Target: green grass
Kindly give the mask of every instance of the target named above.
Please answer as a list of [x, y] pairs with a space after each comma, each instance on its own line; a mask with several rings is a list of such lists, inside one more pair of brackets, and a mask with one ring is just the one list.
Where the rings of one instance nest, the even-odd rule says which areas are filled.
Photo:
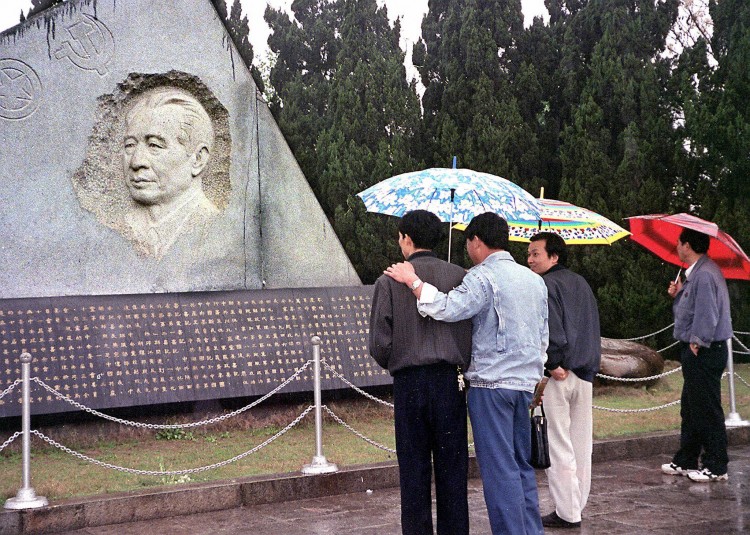
[[[72, 430], [46, 429], [42, 431], [69, 447], [105, 463], [144, 470], [170, 471], [199, 467], [221, 462], [254, 448], [281, 430], [306, 408], [305, 405], [276, 405], [259, 417], [245, 414], [213, 426], [182, 430], [118, 430], [115, 438], [112, 433], [74, 425]], [[265, 447], [229, 465], [187, 476], [173, 475], [151, 476], [125, 473], [100, 467], [72, 456], [44, 443], [36, 437], [32, 438], [32, 485], [38, 494], [53, 500], [118, 492], [173, 484], [231, 479], [256, 475], [295, 472], [311, 461], [315, 453], [314, 415], [311, 411], [299, 424]], [[680, 422], [678, 405], [667, 409], [627, 414], [594, 409], [594, 435], [596, 440], [678, 429]], [[595, 388], [594, 405], [620, 409], [650, 408], [679, 399], [683, 377], [678, 371], [650, 387], [602, 386]], [[395, 448], [392, 409], [360, 397], [360, 399], [327, 403], [335, 413], [363, 435], [391, 449]], [[326, 417], [323, 434], [324, 454], [329, 461], [345, 466], [395, 460], [395, 455], [367, 443], [331, 419]], [[15, 496], [21, 485], [20, 437], [0, 455], [0, 500]], [[735, 380], [737, 411], [745, 418], [750, 418], [750, 388]], [[738, 364], [735, 371], [750, 383], [750, 364]], [[190, 416], [179, 418], [179, 424], [194, 421]], [[727, 389], [724, 385], [725, 409], [728, 413]], [[667, 370], [676, 367], [676, 363], [667, 361]], [[168, 423], [178, 423], [173, 417]]]

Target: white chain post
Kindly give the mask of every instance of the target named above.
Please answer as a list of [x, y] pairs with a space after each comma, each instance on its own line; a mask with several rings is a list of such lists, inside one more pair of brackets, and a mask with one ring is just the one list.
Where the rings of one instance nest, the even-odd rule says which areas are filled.
[[48, 505], [48, 501], [45, 497], [37, 496], [34, 490], [31, 486], [30, 463], [30, 365], [32, 358], [29, 353], [23, 352], [20, 358], [22, 365], [22, 487], [18, 492], [16, 496], [8, 499], [5, 503], [4, 508], [13, 510], [28, 509], [44, 507]]
[[315, 428], [316, 448], [316, 453], [312, 460], [311, 464], [304, 465], [302, 469], [302, 473], [308, 475], [314, 475], [337, 472], [338, 468], [335, 464], [329, 463], [323, 454], [322, 441], [322, 416], [320, 366], [320, 347], [321, 339], [317, 336], [313, 336], [311, 340], [313, 349], [314, 385]]
[[730, 411], [725, 421], [725, 426], [729, 428], [740, 427], [744, 427], [750, 425], [750, 422], [742, 419], [736, 410], [734, 377], [733, 356], [732, 337], [727, 340], [728, 357], [727, 366], [730, 403]]

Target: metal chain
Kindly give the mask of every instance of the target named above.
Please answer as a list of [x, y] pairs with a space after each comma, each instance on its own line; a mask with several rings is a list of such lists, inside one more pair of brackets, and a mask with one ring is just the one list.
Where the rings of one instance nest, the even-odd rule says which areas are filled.
[[32, 430], [31, 433], [35, 434], [43, 440], [51, 445], [84, 461], [106, 468], [137, 475], [168, 476], [185, 475], [197, 473], [222, 467], [245, 457], [258, 451], [280, 437], [301, 421], [315, 406], [310, 405], [293, 421], [277, 433], [259, 445], [247, 451], [229, 459], [220, 462], [205, 466], [183, 470], [167, 471], [145, 470], [123, 467], [103, 462], [73, 450], [59, 443], [36, 430]]
[[748, 387], [750, 388], [750, 384], [736, 372], [734, 372], [734, 376], [735, 376], [743, 383]]
[[631, 338], [620, 339], [616, 339], [616, 340], [627, 341], [635, 341], [644, 339], [661, 333], [669, 329], [674, 326], [674, 323], [671, 324], [653, 333], [642, 336]]
[[182, 424], [156, 424], [135, 422], [118, 418], [99, 412], [71, 399], [48, 385], [37, 377], [31, 378], [49, 392], [79, 409], [97, 416], [123, 425], [151, 429], [182, 429], [191, 428], [218, 423], [242, 413], [258, 405], [275, 394], [282, 389], [297, 377], [309, 366], [312, 361], [308, 360], [305, 364], [296, 370], [295, 373], [274, 389], [262, 397], [246, 406], [229, 413], [213, 418], [201, 421]]
[[618, 413], [636, 413], [649, 412], [670, 407], [671, 406], [678, 404], [682, 401], [676, 399], [675, 401], [662, 405], [654, 407], [641, 409], [618, 409], [602, 407], [596, 405], [592, 405], [594, 409]]
[[378, 403], [382, 404], [391, 408], [395, 406], [391, 403], [376, 397], [359, 388], [352, 383], [337, 371], [323, 359], [321, 359], [321, 363], [334, 375], [350, 387], [362, 395]]
[[640, 378], [623, 378], [605, 375], [606, 374], [597, 373], [596, 376], [600, 378], [609, 380], [625, 382], [640, 382], [659, 379], [680, 371], [683, 367], [681, 366], [674, 369], [664, 373], [657, 375], [648, 377]]
[[325, 405], [322, 405], [322, 407], [334, 420], [354, 434], [363, 440], [376, 447], [394, 454], [396, 454], [396, 450], [383, 445], [378, 443], [359, 432], [352, 427], [335, 414], [332, 410]]
[[658, 353], [660, 353], [677, 345], [681, 342], [679, 341], [675, 341], [675, 342], [661, 349], [657, 350]]
[[11, 384], [5, 390], [0, 393], [0, 399], [1, 399], [6, 395], [10, 393], [16, 386], [22, 382], [21, 378], [17, 379]]
[[17, 431], [10, 437], [1, 445], [0, 446], [0, 452], [13, 442], [16, 438], [22, 434], [22, 432], [18, 431]]
[[744, 351], [750, 351], [747, 346], [740, 341], [736, 336], [733, 336], [733, 338], [741, 347]]
[[750, 332], [734, 331], [735, 334], [748, 335], [750, 335]]

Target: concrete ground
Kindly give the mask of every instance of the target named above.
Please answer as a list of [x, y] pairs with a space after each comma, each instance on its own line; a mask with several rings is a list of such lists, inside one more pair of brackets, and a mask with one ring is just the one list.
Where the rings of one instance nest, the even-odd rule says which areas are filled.
[[[592, 490], [581, 529], [554, 531], [589, 534], [656, 534], [673, 535], [750, 533], [750, 445], [746, 442], [730, 447], [729, 482], [695, 483], [684, 477], [662, 475], [659, 469], [661, 464], [670, 460], [670, 455], [663, 453], [654, 454], [644, 443], [643, 456], [637, 460], [614, 460], [595, 463], [593, 467]], [[311, 535], [315, 534], [400, 535], [399, 489], [392, 487], [316, 498], [242, 507], [212, 512], [58, 532], [67, 535]], [[490, 534], [480, 479], [471, 479], [469, 486], [469, 499], [472, 535]], [[545, 474], [539, 471], [538, 477], [542, 515], [552, 510]]]

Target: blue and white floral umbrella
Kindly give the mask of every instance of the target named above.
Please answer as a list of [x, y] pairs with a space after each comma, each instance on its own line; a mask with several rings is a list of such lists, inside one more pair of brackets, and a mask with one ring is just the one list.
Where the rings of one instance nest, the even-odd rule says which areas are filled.
[[503, 217], [510, 223], [536, 223], [541, 217], [541, 208], [531, 194], [512, 182], [501, 177], [468, 169], [444, 168], [432, 168], [420, 171], [406, 173], [389, 178], [357, 194], [363, 201], [368, 211], [401, 217], [408, 211], [419, 209], [427, 210], [437, 215], [442, 221], [450, 223], [469, 223], [474, 216], [487, 212], [493, 212]]

